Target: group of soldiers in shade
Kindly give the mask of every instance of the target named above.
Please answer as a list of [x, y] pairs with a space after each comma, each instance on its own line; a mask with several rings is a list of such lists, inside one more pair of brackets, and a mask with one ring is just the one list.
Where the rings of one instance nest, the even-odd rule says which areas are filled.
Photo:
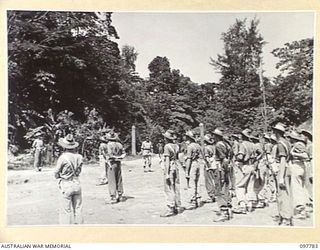
[[[164, 151], [162, 156], [164, 173], [166, 201], [167, 208], [161, 217], [173, 216], [182, 212], [186, 209], [190, 210], [198, 208], [201, 204], [200, 189], [199, 184], [201, 166], [205, 165], [204, 173], [205, 183], [209, 198], [208, 202], [216, 202], [218, 206], [217, 214], [212, 221], [221, 222], [231, 220], [234, 214], [248, 214], [256, 209], [261, 209], [267, 206], [271, 202], [277, 202], [278, 208], [278, 215], [273, 218], [280, 225], [293, 226], [293, 218], [300, 219], [306, 219], [313, 210], [312, 185], [313, 181], [312, 170], [312, 133], [306, 130], [296, 131], [288, 131], [283, 123], [278, 123], [272, 129], [272, 135], [265, 134], [261, 139], [249, 129], [245, 129], [238, 134], [232, 134], [229, 138], [219, 129], [215, 129], [212, 133], [204, 135], [204, 148], [200, 143], [200, 137], [191, 131], [186, 132], [185, 137], [186, 146], [183, 161], [179, 155], [182, 147], [176, 142], [177, 137], [174, 131], [170, 130], [163, 134], [165, 142]], [[184, 167], [188, 185], [189, 198], [187, 206], [181, 207], [180, 189], [179, 164]]]
[[[186, 131], [184, 145], [177, 143], [177, 134], [172, 130], [168, 130], [163, 134], [164, 146], [160, 153], [162, 167], [164, 175], [164, 191], [166, 198], [166, 210], [159, 216], [166, 217], [177, 215], [185, 210], [197, 209], [202, 203], [199, 190], [200, 190], [201, 167], [205, 165], [204, 174], [205, 184], [209, 199], [205, 202], [216, 202], [218, 207], [214, 221], [219, 222], [227, 221], [233, 219], [233, 213], [242, 214], [247, 214], [256, 209], [264, 208], [270, 202], [278, 202], [278, 214], [275, 218], [279, 225], [293, 226], [293, 218], [306, 219], [312, 211], [312, 185], [313, 181], [312, 168], [312, 133], [306, 130], [288, 132], [284, 124], [278, 123], [272, 128], [273, 133], [260, 138], [249, 129], [245, 129], [238, 134], [233, 134], [228, 138], [219, 128], [203, 137], [204, 145], [201, 145], [201, 137], [192, 131]], [[78, 142], [75, 141], [72, 134], [68, 134], [65, 138], [60, 138], [58, 144], [65, 149], [58, 159], [54, 173], [58, 181], [62, 198], [60, 218], [60, 224], [83, 223], [81, 186], [79, 179], [83, 162], [83, 157], [77, 153]], [[114, 204], [125, 201], [121, 170], [121, 161], [126, 155], [117, 133], [107, 130], [100, 139], [101, 143], [99, 148], [100, 162], [102, 169], [101, 181], [97, 185], [108, 184], [110, 199], [107, 203]], [[151, 169], [152, 144], [148, 138], [142, 145], [141, 151], [144, 158], [144, 171], [148, 173]], [[180, 176], [179, 171], [182, 165], [188, 186], [188, 198], [186, 206], [182, 206], [180, 195]]]

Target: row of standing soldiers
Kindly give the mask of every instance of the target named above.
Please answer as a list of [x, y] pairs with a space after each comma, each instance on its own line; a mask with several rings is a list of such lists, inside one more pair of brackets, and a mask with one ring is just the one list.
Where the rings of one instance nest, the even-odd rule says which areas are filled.
[[[293, 130], [289, 132], [283, 123], [278, 123], [272, 129], [273, 133], [269, 135], [265, 134], [261, 139], [249, 129], [245, 129], [238, 134], [232, 134], [229, 141], [220, 129], [216, 129], [210, 134], [204, 136], [204, 147], [200, 147], [200, 138], [191, 131], [186, 132], [185, 149], [177, 144], [177, 137], [174, 131], [168, 130], [163, 134], [165, 142], [162, 158], [162, 167], [164, 171], [166, 202], [167, 208], [161, 216], [166, 217], [180, 213], [185, 209], [189, 210], [195, 209], [201, 205], [199, 189], [200, 169], [204, 161], [205, 165], [204, 178], [209, 200], [205, 202], [216, 202], [219, 208], [214, 219], [215, 222], [222, 222], [232, 219], [233, 213], [240, 214], [247, 214], [258, 208], [264, 208], [270, 202], [277, 202], [278, 214], [273, 218], [280, 225], [293, 226], [293, 218], [306, 219], [312, 211], [312, 186], [313, 182], [312, 169], [312, 133], [306, 130], [297, 131]], [[185, 170], [189, 192], [188, 203], [186, 207], [181, 207], [179, 167], [181, 163]], [[183, 161], [179, 156], [183, 150]]]

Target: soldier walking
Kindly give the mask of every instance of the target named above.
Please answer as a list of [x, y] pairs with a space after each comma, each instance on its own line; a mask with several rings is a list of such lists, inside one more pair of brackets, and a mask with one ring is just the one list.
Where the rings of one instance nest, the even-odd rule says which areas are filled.
[[182, 212], [183, 208], [181, 207], [180, 188], [180, 179], [178, 165], [178, 160], [179, 146], [174, 142], [176, 138], [174, 131], [168, 130], [163, 134], [165, 142], [163, 157], [164, 163], [164, 188], [166, 199], [166, 209], [164, 213], [159, 216], [163, 217], [167, 217], [175, 215]]

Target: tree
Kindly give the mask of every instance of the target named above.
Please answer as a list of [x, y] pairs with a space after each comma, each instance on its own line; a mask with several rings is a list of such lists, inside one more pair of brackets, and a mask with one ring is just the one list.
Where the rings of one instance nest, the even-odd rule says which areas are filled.
[[226, 32], [222, 34], [222, 39], [224, 43], [224, 54], [217, 56], [217, 59], [211, 59], [210, 63], [222, 76], [219, 82], [216, 86], [216, 90], [217, 102], [220, 109], [219, 112], [223, 114], [225, 125], [233, 130], [239, 130], [245, 127], [254, 125], [261, 115], [262, 98], [259, 77], [259, 68], [261, 61], [262, 48], [265, 43], [262, 37], [259, 33], [258, 27], [259, 21], [255, 19], [250, 21], [248, 26], [245, 18], [244, 20], [237, 20]]
[[121, 53], [121, 57], [123, 61], [123, 67], [129, 71], [133, 71], [133, 73], [136, 69], [135, 63], [137, 59], [138, 55], [138, 53], [133, 46], [128, 45], [124, 45], [122, 48]]
[[83, 119], [81, 110], [86, 106], [95, 106], [100, 112], [104, 118], [115, 123], [119, 120], [118, 111], [114, 104], [119, 102], [119, 80], [121, 76], [121, 64], [120, 52], [116, 43], [110, 38], [118, 38], [117, 32], [111, 24], [111, 13], [76, 12], [26, 11], [8, 11], [8, 56], [9, 96], [9, 123], [17, 127], [18, 139], [31, 127], [35, 127], [44, 122], [42, 113], [50, 108], [56, 111], [67, 109], [74, 111], [76, 119]]
[[279, 119], [290, 124], [299, 125], [312, 117], [313, 70], [313, 46], [314, 42], [312, 38], [304, 39], [303, 40], [286, 43], [284, 47], [273, 50], [272, 54], [279, 59], [276, 67], [280, 70], [280, 74], [274, 79], [274, 83], [272, 103], [274, 107], [279, 114]]

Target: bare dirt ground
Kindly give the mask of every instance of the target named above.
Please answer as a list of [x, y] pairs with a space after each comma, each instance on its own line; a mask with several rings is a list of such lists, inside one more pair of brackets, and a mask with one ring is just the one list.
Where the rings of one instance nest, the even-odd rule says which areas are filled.
[[[159, 158], [155, 157], [152, 159], [153, 165], [153, 172], [144, 173], [142, 159], [128, 160], [123, 162], [122, 167], [125, 195], [128, 199], [124, 202], [113, 205], [106, 204], [106, 199], [108, 199], [108, 185], [96, 186], [101, 171], [97, 163], [84, 165], [81, 176], [81, 180], [83, 193], [83, 211], [86, 224], [174, 224], [197, 225], [243, 225], [266, 226], [277, 226], [276, 222], [274, 222], [272, 216], [277, 214], [277, 208], [275, 203], [271, 203], [270, 206], [263, 209], [257, 209], [251, 213], [246, 215], [235, 215], [231, 221], [220, 223], [213, 222], [215, 215], [216, 203], [207, 203], [195, 210], [186, 211], [176, 216], [162, 219], [159, 215], [165, 210], [165, 200], [163, 188], [163, 172], [158, 163]], [[57, 180], [53, 177], [53, 168], [44, 168], [42, 172], [37, 172], [33, 170], [9, 170], [7, 176], [7, 225], [51, 225], [58, 224], [59, 206], [59, 200], [60, 196], [57, 184]], [[180, 172], [182, 202], [186, 205], [186, 183], [182, 169]], [[295, 220], [293, 225], [301, 227], [310, 227], [313, 223], [313, 217], [306, 220]], [[203, 200], [207, 199], [204, 184], [203, 174], [201, 177], [201, 192]]]

